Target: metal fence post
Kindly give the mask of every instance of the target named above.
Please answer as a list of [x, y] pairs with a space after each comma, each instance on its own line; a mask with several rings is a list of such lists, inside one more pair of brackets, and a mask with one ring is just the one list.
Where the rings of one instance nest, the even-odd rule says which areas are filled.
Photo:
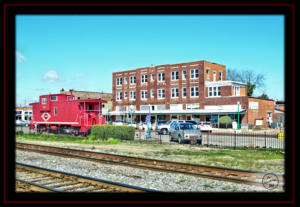
[[159, 137], [160, 135], [160, 144], [162, 144], [161, 135], [160, 133]]
[[267, 149], [266, 136], [266, 130], [264, 133], [265, 137], [264, 135], [265, 139], [265, 151]]
[[207, 134], [207, 146], [209, 146], [209, 131]]
[[234, 137], [234, 147], [235, 151], [237, 146], [236, 145], [236, 140], [237, 132], [235, 130]]

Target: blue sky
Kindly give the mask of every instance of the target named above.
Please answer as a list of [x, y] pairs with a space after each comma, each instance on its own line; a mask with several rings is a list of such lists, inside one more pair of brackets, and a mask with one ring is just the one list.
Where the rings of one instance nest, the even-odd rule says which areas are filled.
[[205, 60], [225, 65], [227, 69], [246, 70], [264, 74], [266, 78], [264, 91], [256, 90], [254, 96], [265, 92], [270, 98], [284, 100], [284, 16], [280, 15], [31, 15], [17, 15], [16, 20], [16, 88], [17, 104], [22, 105], [35, 101], [39, 95], [51, 93], [58, 93], [61, 88], [68, 90], [73, 87], [75, 90], [112, 92], [112, 73], [119, 71], [154, 65], [171, 64], [201, 60]]

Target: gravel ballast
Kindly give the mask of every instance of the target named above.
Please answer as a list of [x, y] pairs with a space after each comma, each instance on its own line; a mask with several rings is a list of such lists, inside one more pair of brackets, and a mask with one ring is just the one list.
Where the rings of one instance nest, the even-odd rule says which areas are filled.
[[60, 171], [68, 172], [80, 175], [102, 179], [136, 186], [153, 189], [154, 190], [169, 192], [270, 192], [279, 191], [277, 188], [271, 191], [263, 187], [246, 185], [220, 181], [179, 174], [170, 173], [146, 170], [135, 168], [113, 165], [98, 163], [71, 158], [67, 158], [48, 155], [31, 152], [27, 152], [19, 150], [16, 150], [16, 161], [23, 163]]

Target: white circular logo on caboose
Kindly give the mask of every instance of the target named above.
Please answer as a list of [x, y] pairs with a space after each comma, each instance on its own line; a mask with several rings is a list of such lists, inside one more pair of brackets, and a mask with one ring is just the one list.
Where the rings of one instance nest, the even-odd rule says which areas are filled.
[[48, 113], [43, 113], [41, 117], [44, 121], [48, 121], [50, 119], [51, 115]]

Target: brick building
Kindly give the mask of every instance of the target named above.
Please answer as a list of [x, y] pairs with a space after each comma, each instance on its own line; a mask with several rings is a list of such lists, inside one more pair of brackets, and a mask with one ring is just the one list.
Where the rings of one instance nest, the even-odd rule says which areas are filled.
[[[112, 94], [110, 93], [98, 92], [80, 91], [73, 90], [72, 93], [75, 97], [77, 99], [98, 99], [100, 98], [107, 101], [107, 103], [105, 103], [102, 109], [103, 116], [104, 115], [108, 115], [109, 112], [112, 111]], [[63, 89], [61, 89], [60, 92], [60, 94], [65, 94], [70, 95], [70, 91], [66, 91]]]
[[274, 111], [274, 100], [256, 98], [247, 96], [247, 85], [243, 83], [226, 80], [226, 66], [206, 61], [199, 61], [146, 67], [113, 73], [113, 110], [110, 114], [116, 119], [121, 119], [129, 121], [130, 107], [134, 109], [133, 113], [135, 122], [144, 121], [146, 115], [150, 114], [152, 123], [156, 120], [185, 119], [189, 119], [205, 121], [211, 121], [217, 128], [219, 125], [219, 117], [227, 115], [233, 119], [238, 120], [238, 113], [240, 122], [244, 124], [267, 126], [268, 122], [272, 122]]
[[30, 121], [32, 118], [32, 107], [16, 107], [16, 115], [15, 119], [18, 120], [23, 120]]

